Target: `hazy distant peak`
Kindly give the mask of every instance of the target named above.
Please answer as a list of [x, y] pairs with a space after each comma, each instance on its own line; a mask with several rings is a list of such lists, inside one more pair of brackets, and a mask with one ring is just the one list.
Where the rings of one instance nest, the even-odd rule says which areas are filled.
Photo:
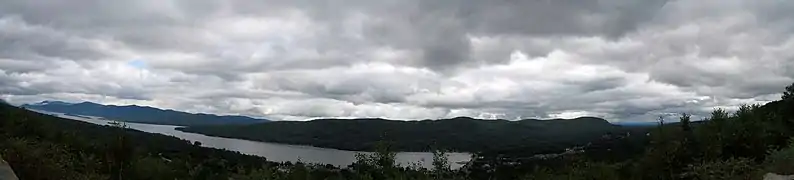
[[75, 103], [71, 103], [60, 101], [54, 101], [46, 100], [38, 103], [32, 104], [29, 105], [37, 106], [54, 105], [72, 105]]
[[88, 101], [84, 101], [80, 103], [77, 104], [99, 104], [97, 103], [96, 103]]
[[172, 125], [186, 126], [191, 125], [206, 125], [229, 124], [245, 124], [265, 122], [269, 120], [242, 116], [225, 116], [209, 114], [196, 114], [172, 110], [166, 110], [148, 106], [128, 105], [105, 105], [92, 102], [70, 103], [55, 101], [44, 101], [39, 103], [22, 105], [27, 108], [54, 112], [93, 116], [123, 121], [131, 122]]
[[604, 119], [597, 117], [584, 116], [582, 117], [573, 118], [567, 119], [563, 118], [547, 119], [522, 119], [519, 121], [539, 121], [558, 120], [569, 120], [590, 121], [608, 121]]

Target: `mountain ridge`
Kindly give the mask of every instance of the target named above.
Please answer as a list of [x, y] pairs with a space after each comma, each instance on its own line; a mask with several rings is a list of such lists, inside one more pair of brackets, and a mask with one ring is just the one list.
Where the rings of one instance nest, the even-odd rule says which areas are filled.
[[374, 150], [379, 142], [389, 142], [393, 148], [399, 151], [427, 151], [435, 148], [463, 152], [474, 152], [493, 151], [523, 147], [529, 147], [539, 152], [562, 149], [587, 143], [605, 134], [623, 132], [623, 128], [600, 118], [589, 117], [555, 120], [547, 120], [527, 119], [515, 121], [503, 120], [488, 120], [464, 117], [442, 119], [410, 121], [391, 120], [379, 118], [327, 119], [317, 119], [306, 121], [278, 121], [259, 124], [243, 125], [192, 126], [176, 128], [177, 130], [213, 136], [258, 141], [312, 146], [345, 150], [362, 151]]
[[139, 123], [182, 126], [201, 125], [243, 124], [252, 124], [256, 123], [269, 122], [269, 120], [236, 115], [218, 115], [202, 113], [191, 113], [167, 109], [162, 109], [148, 106], [130, 105], [105, 105], [86, 101], [79, 103], [71, 103], [59, 101], [41, 101], [43, 102], [32, 104], [25, 104], [20, 107], [31, 109], [62, 113], [93, 116], [101, 117], [121, 121]]

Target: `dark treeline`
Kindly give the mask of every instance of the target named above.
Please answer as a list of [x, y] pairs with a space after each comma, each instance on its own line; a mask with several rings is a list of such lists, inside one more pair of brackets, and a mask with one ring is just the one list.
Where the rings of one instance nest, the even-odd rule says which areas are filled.
[[443, 151], [435, 151], [434, 168], [428, 170], [415, 167], [403, 168], [395, 166], [393, 147], [388, 143], [378, 143], [374, 146], [377, 153], [359, 156], [355, 164], [343, 169], [313, 165], [268, 163], [262, 158], [237, 154], [233, 152], [206, 148], [170, 137], [111, 127], [94, 125], [42, 115], [7, 105], [0, 105], [0, 141], [0, 152], [22, 179], [236, 179], [461, 179], [562, 179], [575, 180], [668, 179], [727, 180], [760, 179], [765, 173], [794, 174], [794, 84], [786, 89], [782, 100], [760, 105], [746, 105], [733, 112], [717, 109], [707, 118], [695, 124], [688, 114], [681, 114], [678, 118], [679, 123], [665, 125], [643, 130], [649, 135], [607, 134], [584, 146], [569, 149], [562, 153], [547, 155], [533, 155], [505, 157], [497, 154], [479, 157], [462, 169], [452, 171], [444, 159]]

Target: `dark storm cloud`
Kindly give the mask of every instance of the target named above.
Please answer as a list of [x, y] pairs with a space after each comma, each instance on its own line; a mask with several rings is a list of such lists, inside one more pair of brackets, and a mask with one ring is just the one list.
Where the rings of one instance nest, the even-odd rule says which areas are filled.
[[389, 8], [376, 8], [373, 13], [378, 20], [366, 26], [369, 33], [368, 37], [382, 44], [416, 50], [423, 54], [423, 58], [413, 64], [439, 70], [445, 70], [462, 65], [471, 65], [469, 35], [494, 36], [516, 35], [521, 36], [563, 36], [567, 35], [582, 36], [599, 35], [617, 38], [636, 29], [640, 25], [652, 19], [657, 11], [666, 4], [667, 0], [639, 1], [623, 1], [619, 0], [599, 1], [568, 0], [556, 1], [535, 0], [521, 1], [476, 1], [461, 0], [457, 1], [420, 1], [416, 3], [405, 3]]
[[467, 24], [478, 32], [489, 34], [519, 34], [542, 35], [562, 35], [571, 34], [576, 35], [589, 34], [619, 37], [626, 33], [634, 30], [641, 24], [653, 18], [656, 12], [667, 3], [667, 0], [636, 1], [626, 0], [591, 1], [585, 0], [564, 0], [554, 1], [540, 0], [518, 1], [503, 0], [495, 1], [482, 1], [470, 0], [459, 4], [460, 6], [459, 13], [462, 18], [467, 20]]
[[0, 29], [4, 29], [0, 37], [0, 58], [9, 59], [34, 60], [42, 60], [62, 58], [77, 60], [92, 60], [109, 56], [102, 47], [103, 43], [84, 38], [70, 35], [60, 32], [45, 26], [29, 24], [17, 16], [4, 16], [0, 21]]
[[0, 65], [6, 73], [21, 73], [36, 72], [44, 70], [51, 67], [51, 64], [48, 63], [48, 61], [38, 61], [24, 60], [4, 59], [0, 59]]
[[[336, 1], [236, 1], [231, 3], [211, 1], [192, 3], [181, 1], [160, 2], [146, 1], [119, 3], [86, 0], [82, 2], [58, 3], [41, 3], [22, 1], [9, 1], [4, 4], [4, 12], [18, 15], [32, 24], [44, 24], [80, 35], [104, 34], [130, 47], [152, 51], [197, 51], [204, 56], [212, 56], [214, 45], [206, 41], [206, 33], [202, 28], [205, 21], [212, 19], [210, 15], [259, 14], [272, 15], [271, 11], [279, 12], [280, 8], [296, 8], [321, 23], [335, 26], [352, 12], [362, 12], [376, 21], [365, 21], [363, 27], [369, 41], [379, 44], [417, 51], [423, 58], [407, 63], [439, 70], [453, 69], [461, 65], [471, 65], [469, 34], [494, 35], [508, 35], [512, 34], [537, 36], [574, 35], [600, 35], [619, 36], [634, 29], [640, 24], [653, 17], [655, 11], [667, 2], [658, 0], [638, 2], [618, 0], [600, 1], [569, 0], [557, 1], [530, 0], [526, 1], [406, 1], [402, 2]], [[340, 47], [353, 42], [320, 40], [323, 42], [331, 42]], [[86, 47], [81, 45], [64, 46], [50, 43], [52, 47]], [[64, 52], [77, 54], [81, 51], [68, 50]], [[203, 69], [195, 73], [209, 73]], [[299, 66], [311, 63], [293, 64]], [[333, 61], [340, 64], [346, 61]]]
[[150, 100], [145, 91], [138, 88], [120, 86], [116, 84], [97, 83], [87, 82], [83, 82], [79, 80], [65, 80], [43, 81], [38, 82], [29, 80], [29, 77], [23, 77], [26, 75], [15, 74], [9, 75], [8, 74], [0, 76], [0, 83], [4, 88], [0, 88], [0, 93], [18, 95], [38, 95], [60, 93], [89, 94], [95, 94], [105, 96], [111, 96], [123, 99], [140, 100]]

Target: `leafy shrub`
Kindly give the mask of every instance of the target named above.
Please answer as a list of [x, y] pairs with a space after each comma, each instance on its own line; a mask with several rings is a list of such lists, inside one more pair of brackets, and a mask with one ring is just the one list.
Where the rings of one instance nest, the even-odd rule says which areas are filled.
[[794, 174], [794, 139], [791, 139], [789, 147], [770, 153], [767, 157], [764, 164], [766, 171], [779, 174]]
[[701, 162], [688, 165], [685, 173], [682, 174], [682, 178], [685, 179], [712, 180], [737, 180], [752, 179], [753, 163], [749, 158], [732, 158], [731, 159], [711, 161], [707, 162]]

